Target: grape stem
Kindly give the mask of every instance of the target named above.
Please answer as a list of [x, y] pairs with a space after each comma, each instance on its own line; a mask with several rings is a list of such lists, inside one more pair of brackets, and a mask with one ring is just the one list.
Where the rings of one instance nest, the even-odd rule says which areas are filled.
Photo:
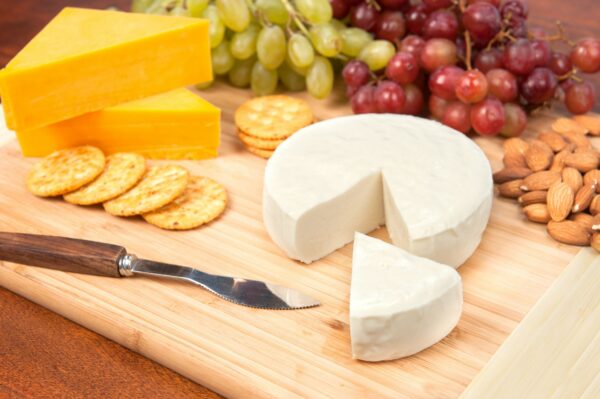
[[486, 50], [491, 50], [494, 44], [495, 44], [501, 41], [506, 38], [512, 42], [516, 41], [516, 38], [511, 34], [511, 30], [512, 29], [508, 28], [505, 30], [503, 30], [499, 32], [492, 39], [488, 44], [486, 47]]
[[299, 29], [307, 38], [311, 38], [308, 31], [306, 27], [299, 18], [297, 13], [293, 6], [290, 4], [289, 0], [281, 0], [296, 25]]
[[465, 58], [465, 62], [467, 69], [468, 70], [472, 70], [471, 55], [472, 57], [472, 46], [470, 33], [466, 30], [464, 34], [465, 40], [465, 45], [466, 49]]
[[366, 0], [366, 3], [374, 8], [378, 11], [381, 11], [382, 9], [380, 5], [378, 4], [376, 0]]
[[464, 13], [466, 9], [466, 0], [458, 0], [458, 5], [461, 12], [462, 13]]
[[573, 68], [572, 70], [563, 75], [557, 77], [558, 80], [561, 81], [566, 81], [564, 80], [572, 79], [578, 82], [583, 82], [583, 79], [578, 76], [577, 73], [578, 72], [577, 68]]
[[[534, 38], [539, 40], [550, 41], [548, 42], [557, 41], [562, 41], [566, 43], [571, 46], [575, 46], [576, 43], [570, 40], [560, 20], [557, 20], [556, 23], [557, 29], [557, 33], [550, 36], [540, 37]], [[529, 35], [530, 39], [534, 39], [532, 35]]]

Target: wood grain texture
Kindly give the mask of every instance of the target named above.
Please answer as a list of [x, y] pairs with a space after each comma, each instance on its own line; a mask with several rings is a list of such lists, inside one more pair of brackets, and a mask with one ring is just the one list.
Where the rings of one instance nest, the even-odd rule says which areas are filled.
[[600, 281], [600, 257], [596, 251], [588, 248], [580, 252], [532, 310], [519, 325], [462, 395], [462, 399], [495, 399], [512, 398], [591, 399], [600, 398], [600, 291], [597, 286]]
[[0, 232], [0, 260], [32, 266], [36, 266], [59, 270], [67, 272], [81, 273], [109, 277], [121, 277], [118, 269], [118, 260], [127, 253], [123, 246], [78, 239], [50, 236], [5, 232]]
[[[269, 240], [261, 219], [262, 178], [265, 161], [246, 152], [236, 136], [232, 120], [233, 110], [251, 94], [218, 84], [203, 95], [223, 110], [223, 141], [220, 157], [211, 160], [178, 162], [197, 174], [206, 175], [224, 184], [232, 201], [221, 219], [202, 229], [176, 233], [160, 230], [136, 218], [121, 219], [105, 214], [100, 207], [77, 207], [58, 200], [39, 199], [28, 193], [22, 182], [33, 160], [22, 158], [15, 142], [0, 150], [0, 169], [5, 187], [0, 194], [0, 207], [12, 210], [2, 216], [0, 229], [18, 225], [26, 232], [72, 236], [115, 243], [142, 257], [180, 264], [189, 264], [210, 272], [265, 280], [295, 288], [322, 301], [322, 307], [292, 312], [276, 312], [244, 308], [225, 302], [194, 286], [145, 278], [109, 279], [70, 274], [6, 263], [0, 270], [0, 284], [165, 365], [226, 396], [237, 397], [365, 397], [457, 397], [573, 257], [578, 248], [558, 244], [549, 238], [543, 226], [526, 222], [516, 202], [496, 198], [489, 227], [479, 249], [460, 270], [465, 288], [465, 309], [458, 327], [441, 343], [409, 359], [373, 364], [351, 360], [348, 320], [348, 304], [352, 245], [348, 246], [307, 267], [289, 259]], [[309, 99], [318, 117], [322, 119], [349, 112], [340, 94], [323, 103]], [[501, 139], [475, 139], [492, 161], [494, 171], [500, 167]], [[528, 136], [547, 128], [555, 117], [547, 113], [531, 121]], [[388, 240], [385, 229], [379, 229], [374, 236]]]

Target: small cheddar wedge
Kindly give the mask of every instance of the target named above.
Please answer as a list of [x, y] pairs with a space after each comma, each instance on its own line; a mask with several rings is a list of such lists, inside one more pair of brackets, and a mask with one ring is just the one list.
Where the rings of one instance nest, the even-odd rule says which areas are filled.
[[26, 131], [115, 105], [188, 85], [211, 80], [212, 76], [208, 30], [208, 21], [192, 18], [139, 14], [114, 11], [73, 8], [65, 8], [16, 55], [0, 73], [0, 93], [4, 107], [7, 126], [13, 130]]
[[217, 156], [220, 139], [220, 110], [186, 88], [172, 91], [108, 108], [33, 130], [16, 132], [24, 156], [42, 157], [60, 149], [84, 145], [92, 145], [99, 148], [107, 155], [119, 152], [136, 152], [153, 159], [203, 159]]

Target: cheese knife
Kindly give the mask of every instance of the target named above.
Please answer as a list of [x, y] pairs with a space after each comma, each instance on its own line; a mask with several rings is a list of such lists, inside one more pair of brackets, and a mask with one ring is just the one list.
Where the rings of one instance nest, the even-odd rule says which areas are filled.
[[194, 268], [157, 262], [138, 258], [134, 255], [128, 253], [124, 247], [106, 243], [54, 236], [0, 232], [0, 260], [69, 272], [119, 278], [139, 275], [175, 279], [197, 284], [221, 298], [240, 305], [259, 308], [282, 310], [307, 308], [320, 305], [319, 302], [293, 289], [273, 284], [253, 280], [208, 274]]

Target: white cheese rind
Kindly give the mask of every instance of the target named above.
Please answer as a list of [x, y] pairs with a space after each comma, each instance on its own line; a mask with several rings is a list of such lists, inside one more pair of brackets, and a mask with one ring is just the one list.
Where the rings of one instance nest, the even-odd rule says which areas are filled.
[[350, 327], [353, 357], [364, 361], [379, 361], [390, 360], [413, 355], [435, 344], [449, 334], [459, 321], [462, 310], [463, 296], [460, 276], [453, 268], [419, 257], [379, 240], [357, 233], [354, 244], [350, 301]]
[[366, 233], [385, 223], [395, 245], [457, 268], [470, 256], [479, 243], [489, 217], [493, 190], [490, 165], [479, 147], [462, 134], [434, 121], [403, 115], [378, 115], [370, 114], [335, 118], [306, 127], [281, 144], [268, 163], [265, 173], [263, 200], [263, 217], [267, 230], [274, 242], [284, 250], [289, 257], [308, 263], [320, 258], [352, 241], [355, 230]]

